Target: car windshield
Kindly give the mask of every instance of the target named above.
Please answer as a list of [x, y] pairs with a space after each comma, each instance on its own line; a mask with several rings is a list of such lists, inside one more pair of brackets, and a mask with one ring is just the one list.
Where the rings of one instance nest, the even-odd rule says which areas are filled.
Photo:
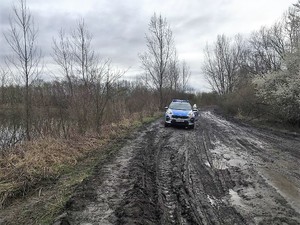
[[185, 102], [172, 102], [169, 107], [170, 109], [181, 110], [191, 110], [191, 105], [189, 103]]

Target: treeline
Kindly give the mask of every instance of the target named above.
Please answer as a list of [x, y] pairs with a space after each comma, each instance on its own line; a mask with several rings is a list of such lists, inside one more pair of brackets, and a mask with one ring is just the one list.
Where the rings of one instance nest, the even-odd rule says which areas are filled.
[[284, 15], [282, 19], [269, 27], [262, 27], [257, 31], [252, 32], [249, 36], [236, 35], [235, 37], [231, 38], [219, 34], [215, 43], [205, 48], [205, 59], [202, 66], [202, 70], [214, 91], [219, 97], [216, 100], [226, 111], [232, 114], [238, 114], [246, 116], [257, 117], [288, 123], [300, 126], [300, 18], [300, 0], [298, 3], [293, 5]]
[[[39, 123], [52, 123], [54, 119], [61, 127], [51, 132], [58, 136], [61, 131], [66, 131], [68, 122], [76, 126], [79, 133], [83, 133], [92, 127], [96, 132], [102, 124], [107, 124], [112, 122], [116, 122], [123, 117], [126, 118], [135, 113], [153, 113], [157, 107], [157, 98], [155, 92], [149, 90], [142, 85], [136, 82], [130, 82], [125, 80], [121, 81], [117, 81], [111, 84], [104, 86], [100, 96], [95, 95], [96, 84], [90, 83], [88, 90], [83, 82], [76, 83], [72, 81], [73, 91], [73, 96], [69, 91], [69, 83], [64, 81], [59, 81], [45, 82], [41, 80], [37, 80], [30, 85], [30, 92], [31, 122], [35, 131], [43, 126], [39, 126]], [[24, 98], [25, 87], [17, 85], [9, 85], [0, 90], [4, 97], [0, 101], [3, 114], [15, 114], [20, 120], [23, 116]], [[68, 135], [67, 131], [64, 135]], [[50, 128], [52, 126], [45, 126]]]
[[[56, 69], [48, 67], [48, 71], [44, 69], [42, 53], [38, 46], [38, 31], [35, 26], [34, 19], [24, 0], [19, 0], [17, 5], [13, 7], [13, 13], [10, 19], [10, 28], [4, 34], [5, 39], [13, 54], [5, 59], [6, 67], [2, 66], [0, 73], [0, 113], [3, 118], [12, 117], [13, 124], [7, 132], [13, 135], [5, 142], [10, 145], [19, 141], [20, 137], [31, 140], [37, 137], [50, 136], [67, 138], [74, 134], [85, 134], [89, 132], [101, 133], [104, 125], [115, 123], [128, 118], [141, 118], [151, 115], [167, 104], [174, 97], [186, 97], [185, 93], [188, 89], [188, 80], [190, 76], [190, 71], [187, 64], [178, 60], [172, 32], [166, 20], [160, 16], [153, 15], [146, 37], [147, 51], [139, 55], [145, 73], [133, 81], [125, 81], [123, 75], [127, 72], [116, 69], [112, 65], [111, 60], [101, 58], [93, 45], [93, 36], [85, 23], [84, 19], [79, 20], [72, 29], [66, 30], [62, 28], [53, 39], [51, 56]], [[55, 74], [51, 82], [45, 82], [39, 76], [46, 72]], [[0, 133], [1, 137], [9, 135]]]

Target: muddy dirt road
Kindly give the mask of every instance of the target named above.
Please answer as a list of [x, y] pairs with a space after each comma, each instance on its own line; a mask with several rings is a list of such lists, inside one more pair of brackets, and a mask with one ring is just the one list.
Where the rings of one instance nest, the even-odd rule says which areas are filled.
[[105, 225], [128, 224], [159, 225], [180, 224], [184, 225], [197, 224], [259, 224], [263, 225], [286, 224], [300, 224], [300, 137], [296, 135], [267, 131], [227, 121], [209, 111], [204, 111], [201, 115], [195, 129], [191, 130], [176, 128], [164, 128], [160, 120], [151, 124], [143, 131], [134, 135], [111, 162], [96, 168], [94, 176], [84, 182], [68, 203], [66, 207], [66, 212], [58, 224], [78, 224], [82, 225], [101, 224]]

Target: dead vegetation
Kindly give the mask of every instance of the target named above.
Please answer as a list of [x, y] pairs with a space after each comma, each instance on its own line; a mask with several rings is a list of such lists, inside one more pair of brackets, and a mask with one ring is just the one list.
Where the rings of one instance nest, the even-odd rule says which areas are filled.
[[[125, 119], [118, 123], [114, 123], [102, 127], [101, 135], [94, 133], [88, 133], [85, 135], [75, 135], [69, 139], [57, 138], [57, 139], [49, 137], [47, 138], [39, 139], [17, 145], [0, 158], [0, 198], [1, 208], [9, 205], [15, 197], [25, 196], [33, 190], [38, 188], [49, 181], [54, 182], [69, 169], [74, 167], [81, 161], [91, 154], [96, 151], [101, 151], [102, 147], [106, 145], [111, 141], [123, 135], [129, 130], [142, 124], [140, 120], [140, 115], [136, 114], [129, 119]], [[151, 117], [145, 118], [144, 119], [145, 123]]]

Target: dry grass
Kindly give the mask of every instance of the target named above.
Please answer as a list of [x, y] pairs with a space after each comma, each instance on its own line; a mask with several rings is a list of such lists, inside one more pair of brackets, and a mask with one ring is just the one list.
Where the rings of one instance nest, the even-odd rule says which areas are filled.
[[55, 179], [55, 177], [59, 176], [62, 168], [66, 165], [75, 165], [77, 161], [97, 146], [101, 145], [101, 141], [94, 138], [81, 137], [75, 140], [69, 140], [49, 138], [41, 139], [25, 143], [17, 146], [0, 159], [0, 202], [2, 206], [6, 203], [6, 199], [15, 195], [24, 194], [32, 187], [41, 181], [47, 179]]
[[49, 137], [24, 143], [13, 148], [6, 154], [0, 158], [0, 207], [4, 207], [8, 202], [8, 200], [17, 196], [24, 195], [33, 188], [37, 186], [44, 181], [51, 180], [56, 180], [63, 172], [65, 168], [76, 165], [78, 161], [86, 157], [93, 151], [98, 150], [110, 140], [125, 133], [123, 132], [142, 123], [138, 121], [139, 115], [135, 115], [128, 119], [123, 119], [120, 123], [107, 125], [102, 127], [101, 135], [90, 132], [84, 136], [74, 135], [69, 139], [57, 139]]

